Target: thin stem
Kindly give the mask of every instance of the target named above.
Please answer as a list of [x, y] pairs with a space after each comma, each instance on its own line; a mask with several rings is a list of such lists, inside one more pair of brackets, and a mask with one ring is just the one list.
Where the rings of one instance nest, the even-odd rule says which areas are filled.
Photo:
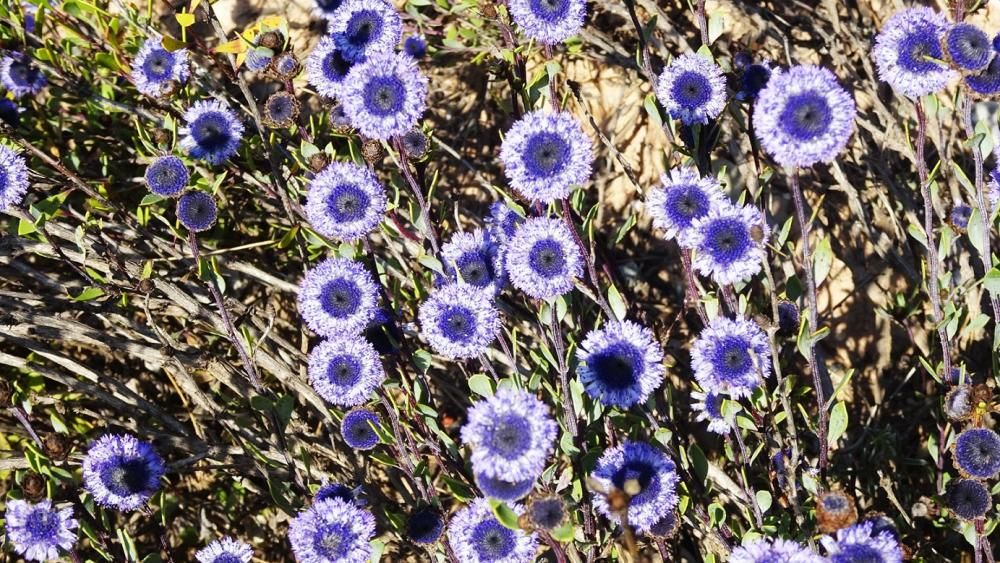
[[739, 472], [744, 490], [747, 496], [755, 518], [755, 522], [757, 529], [763, 528], [763, 517], [759, 506], [756, 501], [756, 496], [750, 486], [747, 477], [750, 471], [750, 466], [749, 457], [741, 434], [738, 428], [734, 427], [732, 433], [738, 445], [740, 453], [741, 460], [743, 467]]
[[558, 368], [562, 390], [562, 400], [566, 427], [572, 437], [576, 437], [578, 433], [576, 412], [572, 399], [567, 372], [564, 359], [564, 346], [561, 331], [559, 324], [556, 303], [550, 303], [551, 321], [550, 325], [552, 337], [558, 364]]
[[602, 292], [598, 279], [594, 263], [594, 258], [590, 250], [584, 243], [576, 228], [575, 224], [572, 217], [572, 211], [568, 199], [563, 198], [561, 202], [564, 222], [571, 233], [586, 263], [588, 273], [590, 281], [593, 286], [599, 305], [609, 319], [615, 319], [614, 315]]
[[734, 318], [738, 316], [739, 314], [738, 300], [732, 286], [727, 284], [720, 285], [720, 289], [726, 303], [726, 304]]
[[16, 406], [9, 409], [9, 410], [25, 429], [42, 452], [46, 451], [44, 444], [34, 429], [29, 419], [26, 411], [21, 406]]
[[640, 46], [642, 58], [642, 70], [649, 82], [655, 83], [656, 77], [652, 69], [650, 50], [649, 45], [646, 39], [643, 28], [636, 13], [634, 0], [625, 0], [625, 5], [638, 38]]
[[696, 11], [696, 19], [700, 32], [702, 45], [706, 46], [709, 45], [709, 39], [708, 24], [706, 14], [706, 0], [697, 0]]
[[687, 303], [692, 304], [704, 325], [708, 325], [709, 321], [703, 305], [697, 283], [692, 266], [692, 253], [690, 249], [685, 248], [681, 248], [681, 255], [686, 285], [685, 300]]
[[422, 189], [414, 177], [410, 169], [406, 151], [404, 146], [400, 138], [394, 137], [392, 140], [393, 145], [399, 155], [399, 167], [411, 190], [417, 200], [421, 210], [426, 228], [426, 235], [430, 242], [435, 256], [439, 254], [439, 249], [436, 231], [432, 222], [428, 203], [422, 192]]

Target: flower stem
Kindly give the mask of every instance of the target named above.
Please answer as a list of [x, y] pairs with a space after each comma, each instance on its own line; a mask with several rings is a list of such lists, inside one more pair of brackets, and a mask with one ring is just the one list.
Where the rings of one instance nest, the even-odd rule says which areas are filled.
[[700, 32], [702, 45], [706, 46], [709, 45], [709, 40], [708, 23], [706, 15], [706, 0], [697, 0], [696, 11], [696, 19]]
[[430, 241], [435, 257], [439, 254], [439, 249], [436, 231], [431, 220], [430, 210], [427, 201], [422, 192], [422, 189], [414, 177], [410, 169], [406, 151], [399, 136], [392, 139], [393, 145], [399, 155], [399, 167], [412, 192], [417, 200], [421, 210], [426, 229], [425, 235]]
[[572, 400], [567, 371], [564, 358], [564, 346], [561, 331], [559, 324], [556, 304], [553, 301], [550, 305], [551, 316], [550, 325], [555, 354], [557, 359], [561, 386], [563, 391], [562, 396], [563, 407], [566, 427], [572, 437], [576, 437], [578, 433], [577, 422], [577, 418], [574, 405]]
[[564, 198], [561, 202], [564, 222], [571, 233], [586, 263], [588, 273], [590, 281], [594, 289], [598, 303], [608, 319], [615, 319], [614, 314], [606, 300], [602, 291], [598, 280], [594, 263], [594, 258], [590, 250], [584, 243], [574, 224], [571, 207], [568, 200]]

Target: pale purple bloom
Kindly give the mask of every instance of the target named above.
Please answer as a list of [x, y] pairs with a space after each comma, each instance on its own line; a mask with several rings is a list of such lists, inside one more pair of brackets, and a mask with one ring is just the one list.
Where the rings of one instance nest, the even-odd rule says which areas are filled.
[[310, 383], [319, 395], [332, 404], [344, 407], [355, 406], [366, 402], [374, 390], [381, 385], [385, 378], [385, 373], [377, 352], [371, 344], [361, 337], [345, 334], [341, 336], [324, 340], [311, 350], [308, 362], [308, 375]]
[[912, 7], [897, 12], [886, 21], [876, 38], [872, 53], [880, 79], [886, 82], [897, 92], [911, 98], [916, 98], [943, 90], [957, 74], [943, 62], [944, 56], [942, 42], [948, 23], [944, 15], [926, 7]]
[[902, 550], [890, 531], [883, 531], [876, 533], [871, 522], [863, 522], [856, 525], [837, 531], [836, 538], [829, 536], [824, 536], [820, 541], [827, 552], [829, 563], [853, 563], [859, 561], [875, 563], [902, 563]]
[[[513, 530], [502, 525], [496, 518], [488, 501], [484, 498], [478, 498], [454, 514], [448, 525], [447, 537], [459, 563], [530, 563], [534, 561], [537, 542], [536, 533], [529, 534], [522, 530]], [[514, 513], [520, 515], [525, 510], [520, 504], [507, 505]]]
[[[625, 441], [618, 446], [605, 451], [598, 460], [592, 478], [609, 490], [627, 491], [631, 496], [628, 513], [629, 524], [645, 534], [664, 517], [671, 513], [680, 501], [675, 491], [679, 480], [674, 463], [666, 454], [645, 442]], [[594, 508], [617, 525], [621, 523], [620, 514], [610, 509], [606, 495], [595, 495], [593, 499]]]
[[12, 52], [0, 59], [0, 84], [16, 97], [38, 94], [48, 82], [40, 69], [27, 54], [19, 52]]
[[550, 112], [543, 110], [537, 110], [526, 114], [511, 127], [504, 137], [499, 157], [505, 166], [505, 174], [512, 187], [529, 200], [547, 203], [568, 197], [573, 187], [581, 186], [589, 181], [594, 158], [591, 139], [584, 132], [579, 122], [569, 112]]
[[335, 41], [347, 60], [358, 62], [373, 54], [391, 52], [400, 41], [402, 30], [402, 21], [394, 6], [388, 2], [380, 0], [346, 0], [330, 17], [328, 25], [328, 33]]
[[250, 563], [253, 556], [253, 550], [250, 546], [243, 542], [229, 537], [222, 537], [212, 542], [195, 554], [196, 559], [201, 563]]
[[0, 145], [0, 211], [10, 209], [21, 204], [29, 186], [28, 168], [24, 157], [14, 150], [6, 146]]
[[485, 353], [500, 329], [499, 314], [491, 299], [492, 295], [471, 285], [454, 283], [438, 288], [420, 305], [418, 316], [422, 335], [436, 352], [450, 359], [472, 358]]
[[421, 72], [412, 58], [403, 54], [382, 53], [369, 56], [364, 62], [354, 65], [344, 82], [340, 95], [344, 110], [351, 124], [365, 137], [384, 141], [394, 137], [404, 135], [416, 126], [425, 110], [428, 87], [427, 79]]
[[692, 248], [694, 237], [694, 221], [707, 215], [725, 200], [720, 184], [714, 178], [701, 176], [695, 168], [683, 167], [661, 175], [661, 185], [650, 190], [646, 197], [645, 208], [653, 220], [654, 226], [663, 231], [666, 239], [676, 239], [681, 248]]
[[693, 410], [697, 413], [696, 420], [708, 423], [708, 430], [714, 433], [725, 435], [729, 433], [733, 428], [733, 422], [732, 417], [727, 415], [724, 411], [724, 398], [722, 394], [716, 391], [706, 392], [693, 391], [691, 394], [693, 400], [692, 405]]
[[144, 505], [161, 487], [160, 481], [165, 471], [164, 462], [152, 445], [127, 434], [106, 434], [97, 439], [89, 448], [83, 462], [83, 474], [84, 488], [99, 505], [125, 512], [136, 510]]
[[377, 305], [377, 287], [371, 275], [363, 264], [346, 258], [335, 257], [326, 259], [307, 271], [301, 284], [298, 299], [299, 312], [308, 327], [318, 334], [329, 338], [346, 337], [362, 333], [375, 316]]
[[577, 372], [588, 394], [606, 406], [628, 408], [644, 402], [661, 384], [665, 375], [662, 347], [649, 329], [631, 321], [625, 320], [621, 322], [611, 321], [601, 328], [589, 332], [577, 350], [578, 365]]
[[508, 4], [511, 17], [527, 37], [545, 45], [553, 45], [563, 42], [579, 32], [583, 26], [586, 13], [586, 4], [584, 0], [510, 0]]
[[345, 58], [343, 52], [339, 50], [332, 37], [324, 37], [317, 44], [306, 58], [305, 67], [309, 84], [313, 86], [319, 94], [330, 98], [339, 97], [343, 87], [344, 81], [353, 64]]
[[490, 233], [481, 229], [476, 229], [470, 232], [459, 232], [454, 234], [450, 240], [441, 247], [441, 257], [447, 273], [459, 283], [467, 284], [494, 294], [500, 291], [505, 283], [503, 253], [503, 249]]
[[15, 551], [29, 561], [49, 561], [59, 559], [72, 549], [77, 539], [78, 522], [74, 519], [72, 507], [56, 508], [48, 498], [33, 504], [21, 499], [9, 499], [6, 503], [6, 511], [4, 516], [7, 535]]
[[569, 229], [560, 218], [536, 217], [527, 220], [516, 228], [514, 236], [508, 243], [506, 251], [506, 270], [513, 286], [535, 299], [549, 299], [557, 297], [572, 290], [576, 280], [583, 274], [583, 256]]
[[726, 285], [748, 281], [761, 270], [766, 255], [765, 246], [771, 232], [762, 214], [754, 207], [747, 205], [738, 207], [726, 201], [722, 201], [706, 215], [695, 220], [692, 226], [690, 243], [695, 250], [693, 268], [703, 275], [710, 276], [716, 283]]
[[315, 502], [308, 508], [299, 513], [289, 524], [288, 536], [298, 563], [368, 563], [372, 551], [370, 543], [375, 534], [375, 519], [370, 512], [340, 498], [332, 498]]
[[741, 318], [731, 319], [724, 317], [716, 317], [702, 330], [691, 349], [691, 365], [700, 387], [707, 392], [725, 393], [737, 398], [748, 396], [758, 387], [762, 379], [771, 374], [770, 351], [767, 336], [755, 322]]
[[171, 93], [176, 86], [185, 83], [190, 75], [189, 52], [185, 49], [170, 51], [163, 47], [162, 37], [150, 37], [143, 44], [133, 61], [131, 76], [137, 90], [147, 96], [158, 97]]
[[316, 231], [324, 236], [351, 243], [364, 237], [377, 227], [384, 217], [387, 205], [385, 191], [375, 174], [366, 167], [350, 162], [334, 161], [322, 170], [310, 181], [305, 210], [309, 222]]
[[722, 69], [711, 59], [699, 53], [685, 53], [675, 59], [665, 67], [656, 82], [656, 96], [669, 114], [687, 125], [704, 124], [718, 116], [726, 106], [726, 81]]
[[823, 563], [825, 559], [804, 546], [792, 541], [779, 538], [761, 538], [749, 541], [733, 550], [730, 556], [729, 563]]
[[467, 421], [461, 431], [462, 441], [472, 449], [471, 460], [474, 469], [485, 476], [510, 481], [532, 480], [540, 475], [544, 469], [547, 458], [552, 452], [559, 427], [552, 418], [548, 407], [536, 397], [527, 391], [509, 387], [500, 387], [493, 396], [476, 402], [467, 412]]
[[218, 100], [199, 100], [184, 112], [185, 125], [178, 131], [182, 135], [179, 145], [187, 151], [194, 158], [203, 159], [212, 164], [218, 165], [237, 153], [244, 131], [244, 125], [226, 103]]

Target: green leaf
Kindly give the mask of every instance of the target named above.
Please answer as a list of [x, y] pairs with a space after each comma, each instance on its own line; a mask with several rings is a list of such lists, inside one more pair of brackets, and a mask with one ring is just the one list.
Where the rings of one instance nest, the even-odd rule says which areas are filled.
[[832, 265], [833, 257], [833, 253], [829, 237], [824, 237], [817, 246], [813, 259], [813, 263], [815, 282], [817, 286], [821, 285], [828, 275]]
[[72, 301], [77, 302], [83, 302], [88, 301], [99, 298], [104, 295], [104, 291], [100, 288], [96, 287], [88, 287], [82, 291], [79, 295], [72, 297]]
[[772, 504], [772, 496], [767, 490], [761, 490], [757, 491], [755, 495], [757, 504], [760, 509], [762, 513], [766, 513]]
[[829, 429], [827, 439], [828, 444], [832, 445], [836, 443], [839, 438], [845, 433], [848, 425], [848, 415], [845, 403], [842, 401], [836, 403], [831, 413], [829, 424]]
[[491, 499], [489, 502], [492, 508], [494, 514], [499, 522], [506, 527], [513, 530], [520, 530], [520, 526], [518, 524], [518, 515], [505, 504], [503, 502]]
[[562, 543], [568, 543], [574, 540], [576, 529], [572, 524], [567, 523], [551, 530], [550, 535], [556, 540]]
[[492, 381], [489, 377], [484, 374], [475, 374], [468, 379], [468, 383], [470, 390], [479, 395], [485, 397], [491, 397], [494, 393]]
[[1000, 269], [995, 267], [986, 274], [983, 280], [983, 284], [986, 290], [993, 294], [997, 294], [1000, 293]]
[[370, 542], [371, 550], [371, 555], [369, 561], [372, 563], [377, 563], [382, 560], [382, 555], [385, 549], [385, 542], [377, 539]]
[[644, 100], [643, 104], [644, 108], [649, 116], [652, 123], [658, 128], [663, 127], [663, 119], [657, 106], [655, 96], [652, 94], [648, 94]]
[[621, 295], [615, 286], [611, 285], [609, 288], [607, 293], [608, 301], [614, 315], [619, 322], [625, 320], [627, 313], [627, 307]]

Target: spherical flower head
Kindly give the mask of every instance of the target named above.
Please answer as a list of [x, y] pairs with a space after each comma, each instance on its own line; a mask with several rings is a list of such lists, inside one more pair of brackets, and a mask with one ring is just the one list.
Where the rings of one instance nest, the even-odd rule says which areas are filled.
[[367, 409], [354, 409], [346, 414], [341, 425], [341, 435], [349, 447], [363, 451], [371, 450], [378, 444], [379, 438], [375, 428], [381, 423], [376, 413]]
[[591, 140], [586, 134], [578, 121], [569, 112], [552, 112], [538, 110], [526, 114], [511, 127], [504, 137], [500, 152], [505, 174], [512, 187], [526, 198], [534, 202], [548, 203], [568, 197], [573, 187], [582, 185], [589, 181], [594, 158]]
[[496, 201], [491, 204], [489, 214], [486, 219], [486, 222], [490, 233], [494, 239], [504, 244], [515, 235], [517, 227], [524, 222], [524, 218], [502, 201]]
[[16, 103], [8, 99], [4, 98], [0, 100], [0, 121], [4, 122], [11, 127], [14, 128], [18, 127], [20, 123], [20, 110], [16, 104]]
[[986, 428], [970, 428], [959, 434], [952, 448], [955, 463], [960, 472], [967, 477], [979, 479], [989, 479], [997, 476], [1000, 471], [1000, 437], [993, 430]]
[[738, 206], [723, 201], [705, 216], [695, 220], [692, 226], [690, 243], [696, 251], [692, 265], [698, 272], [711, 278], [720, 285], [728, 285], [748, 281], [761, 270], [766, 255], [765, 249], [770, 233], [770, 229], [760, 211], [751, 205]]
[[945, 505], [959, 517], [966, 520], [973, 520], [983, 517], [991, 507], [992, 503], [991, 493], [987, 487], [977, 480], [962, 480], [952, 481], [949, 485], [945, 495]]
[[337, 497], [313, 503], [310, 507], [298, 514], [289, 525], [288, 536], [298, 563], [367, 563], [371, 555], [370, 542], [375, 533], [375, 518], [370, 512]]
[[873, 526], [871, 522], [863, 522], [851, 527], [839, 530], [835, 538], [826, 535], [820, 540], [828, 554], [827, 560], [831, 563], [854, 563], [860, 561], [879, 563], [902, 563], [902, 551], [896, 539], [887, 531], [873, 533]]
[[576, 280], [583, 274], [583, 256], [570, 231], [563, 221], [557, 218], [538, 217], [525, 220], [515, 231], [507, 246], [505, 262], [507, 273], [513, 286], [535, 299], [553, 299], [572, 290]]
[[803, 65], [792, 67], [786, 71], [775, 70], [754, 107], [753, 117], [756, 128], [756, 136], [764, 150], [780, 165], [786, 167], [808, 167], [820, 162], [831, 162], [843, 151], [853, 134], [856, 109], [852, 95], [841, 86], [832, 72], [822, 67]]
[[954, 421], [960, 421], [965, 420], [971, 417], [973, 413], [975, 399], [974, 394], [973, 386], [967, 384], [953, 387], [946, 395], [944, 401], [944, 411], [948, 418]]
[[195, 556], [199, 563], [250, 563], [253, 556], [253, 549], [247, 544], [241, 541], [226, 536], [212, 542], [202, 549], [197, 552]]
[[269, 96], [264, 105], [262, 113], [263, 121], [269, 126], [275, 128], [286, 128], [292, 126], [299, 115], [300, 109], [300, 104], [298, 100], [291, 92], [280, 91]]
[[[598, 461], [592, 476], [608, 490], [619, 490], [631, 495], [628, 507], [628, 522], [640, 532], [646, 533], [662, 518], [673, 510], [678, 504], [676, 487], [679, 480], [674, 462], [663, 452], [644, 442], [625, 441], [618, 446], [604, 452]], [[620, 524], [620, 515], [609, 507], [606, 495], [595, 495], [593, 501], [595, 509], [616, 524]]]
[[254, 71], [259, 71], [267, 68], [270, 64], [274, 56], [274, 50], [263, 46], [255, 46], [248, 49], [244, 63], [247, 69]]
[[324, 236], [347, 242], [353, 242], [364, 237], [377, 227], [384, 217], [387, 205], [385, 190], [373, 172], [366, 167], [350, 162], [335, 161], [330, 163], [311, 180], [305, 207], [306, 216], [314, 229]]
[[271, 63], [271, 71], [279, 78], [283, 80], [292, 80], [298, 75], [302, 68], [298, 58], [293, 52], [288, 51], [276, 56]]
[[164, 48], [161, 37], [150, 37], [143, 44], [132, 63], [131, 77], [138, 91], [148, 96], [157, 97], [165, 96], [174, 91], [177, 85], [186, 82], [190, 75], [189, 52], [185, 49], [170, 51]]
[[436, 543], [440, 537], [444, 530], [444, 521], [439, 511], [430, 507], [423, 507], [415, 510], [408, 515], [406, 523], [406, 537], [412, 541], [419, 544], [428, 545]]
[[[522, 530], [513, 530], [504, 526], [497, 520], [487, 499], [480, 498], [472, 501], [469, 505], [455, 513], [449, 522], [447, 535], [449, 543], [454, 551], [459, 563], [528, 563], [533, 562], [537, 544], [537, 537]], [[520, 515], [525, 509], [519, 505], [507, 505], [514, 513]]]
[[427, 49], [427, 43], [425, 37], [418, 35], [410, 35], [405, 40], [403, 46], [403, 51], [411, 57], [415, 59], [421, 59], [426, 55]]
[[177, 201], [177, 217], [184, 226], [191, 231], [198, 232], [208, 230], [214, 223], [217, 217], [217, 207], [213, 197], [205, 192], [197, 190], [188, 190]]
[[958, 204], [953, 207], [949, 216], [949, 220], [953, 227], [963, 232], [967, 227], [972, 213], [972, 209], [970, 206], [963, 204]]
[[820, 493], [816, 499], [816, 514], [819, 530], [824, 533], [832, 533], [838, 530], [852, 525], [857, 522], [858, 515], [854, 500], [851, 496], [840, 490], [831, 490]]
[[482, 492], [485, 497], [495, 499], [506, 502], [512, 502], [520, 500], [532, 492], [536, 478], [530, 478], [521, 480], [509, 481], [505, 479], [496, 477], [491, 477], [477, 471], [474, 475], [476, 484]]
[[356, 406], [367, 401], [373, 391], [382, 384], [385, 378], [384, 370], [377, 352], [371, 344], [363, 339], [355, 337], [351, 332], [345, 332], [339, 337], [332, 337], [321, 342], [309, 353], [308, 374], [310, 383], [319, 395], [332, 404], [344, 407]]
[[896, 92], [911, 98], [916, 98], [943, 90], [956, 74], [943, 62], [944, 56], [942, 42], [948, 23], [945, 16], [927, 7], [915, 7], [899, 11], [888, 19], [877, 36], [872, 53], [880, 80], [888, 83]]
[[336, 483], [326, 483], [317, 490], [313, 497], [313, 503], [332, 498], [338, 498], [347, 502], [362, 504], [364, 503], [356, 499], [356, 490], [342, 484]]
[[180, 145], [194, 158], [203, 159], [212, 164], [221, 164], [237, 152], [244, 132], [244, 126], [236, 114], [223, 102], [216, 100], [199, 100], [184, 112], [185, 125], [180, 130], [181, 136]]
[[470, 285], [494, 294], [500, 291], [505, 283], [503, 254], [502, 249], [489, 233], [481, 229], [476, 229], [471, 232], [460, 232], [453, 235], [450, 241], [441, 247], [441, 256], [447, 273], [457, 282]]
[[403, 149], [408, 157], [412, 159], [418, 159], [424, 156], [429, 149], [429, 138], [419, 129], [414, 129], [409, 131], [400, 139]]
[[693, 400], [692, 405], [693, 410], [697, 413], [696, 419], [699, 421], [707, 422], [709, 431], [722, 435], [728, 434], [733, 428], [733, 417], [727, 414], [724, 410], [724, 397], [721, 393], [715, 392], [696, 392], [691, 394]]
[[332, 37], [325, 37], [320, 40], [307, 57], [305, 65], [308, 82], [312, 85], [319, 94], [330, 98], [339, 97], [343, 87], [344, 80], [353, 65], [351, 61], [347, 60]]
[[778, 304], [778, 321], [779, 333], [785, 336], [796, 335], [800, 327], [800, 317], [799, 310], [796, 304], [790, 301], [782, 300]]
[[996, 211], [998, 205], [1000, 205], [1000, 166], [998, 166], [989, 172], [989, 176], [988, 183], [986, 187], [986, 197], [991, 213]]
[[380, 0], [346, 0], [334, 13], [329, 21], [328, 30], [347, 60], [358, 62], [375, 53], [391, 52], [399, 42], [402, 30], [402, 22], [398, 12], [390, 3]]
[[943, 44], [944, 50], [952, 64], [959, 70], [973, 72], [985, 69], [994, 56], [994, 51], [990, 40], [986, 33], [974, 25], [964, 22], [951, 24], [946, 31]]
[[582, 0], [511, 0], [508, 4], [511, 17], [521, 30], [527, 37], [544, 45], [554, 45], [562, 42], [577, 34], [583, 26], [586, 13], [586, 3]]
[[345, 112], [353, 126], [365, 137], [383, 141], [402, 135], [416, 126], [425, 109], [428, 86], [427, 79], [408, 55], [389, 53], [374, 54], [351, 69], [344, 83], [341, 98]]
[[675, 509], [662, 516], [657, 522], [653, 524], [647, 532], [648, 535], [655, 538], [668, 539], [673, 538], [680, 528], [680, 519], [679, 515]]
[[362, 264], [345, 258], [335, 257], [323, 261], [307, 271], [300, 287], [298, 306], [300, 314], [309, 328], [319, 335], [331, 338], [358, 334], [364, 330], [374, 317], [377, 309], [377, 287], [370, 273]]
[[559, 427], [552, 418], [547, 406], [530, 392], [509, 387], [501, 387], [493, 396], [474, 403], [467, 413], [467, 423], [461, 428], [462, 441], [472, 449], [471, 463], [478, 472], [488, 476], [512, 481], [534, 479], [543, 471], [547, 457], [551, 454]]
[[534, 525], [542, 529], [551, 530], [560, 526], [566, 520], [566, 504], [561, 498], [554, 496], [533, 499], [528, 506], [527, 511], [529, 521]]
[[1000, 56], [995, 56], [986, 69], [977, 74], [966, 76], [964, 80], [964, 84], [970, 91], [974, 95], [981, 98], [995, 98], [1000, 96]]
[[4, 516], [7, 535], [16, 552], [29, 561], [49, 561], [59, 559], [72, 549], [77, 537], [77, 522], [73, 517], [72, 508], [54, 508], [50, 500], [45, 499], [35, 504], [19, 499], [9, 499], [6, 504], [6, 511]]
[[656, 82], [656, 96], [672, 118], [677, 119], [686, 125], [704, 124], [718, 116], [726, 106], [726, 82], [722, 69], [709, 58], [697, 53], [685, 53], [675, 59], [665, 67]]
[[334, 16], [338, 9], [343, 4], [343, 0], [315, 0], [315, 10], [319, 16], [329, 20]]
[[736, 398], [749, 396], [759, 385], [762, 377], [768, 377], [771, 372], [768, 340], [764, 332], [755, 322], [741, 318], [731, 319], [722, 316], [714, 318], [698, 337], [691, 349], [692, 367], [699, 386], [709, 392], [726, 393]]
[[661, 175], [661, 185], [650, 190], [646, 198], [645, 207], [652, 219], [655, 227], [663, 231], [666, 239], [676, 239], [683, 248], [691, 248], [695, 237], [693, 227], [695, 220], [706, 216], [725, 200], [721, 187], [713, 178], [702, 178], [695, 168], [685, 167]]
[[662, 347], [649, 329], [631, 321], [625, 320], [621, 322], [610, 322], [603, 327], [589, 332], [577, 350], [578, 365], [577, 372], [584, 387], [589, 395], [606, 406], [628, 408], [644, 402], [661, 384], [665, 375]]
[[0, 84], [16, 97], [38, 94], [48, 82], [39, 68], [28, 55], [20, 52], [12, 52], [0, 60]]
[[489, 297], [474, 286], [456, 283], [439, 288], [426, 299], [419, 309], [418, 316], [422, 335], [436, 352], [447, 358], [454, 359], [473, 358], [485, 353], [500, 329], [499, 313]]
[[735, 98], [742, 101], [752, 101], [756, 100], [761, 90], [766, 86], [770, 79], [772, 72], [772, 65], [768, 62], [762, 62], [748, 65], [740, 72], [739, 81]]
[[164, 462], [152, 445], [127, 434], [106, 434], [92, 443], [83, 461], [84, 488], [99, 505], [125, 512], [132, 511], [144, 505], [160, 488], [160, 480], [165, 471]]
[[174, 197], [181, 193], [188, 183], [189, 179], [189, 172], [181, 159], [172, 155], [156, 158], [147, 168], [145, 174], [145, 181], [149, 190], [153, 193], [165, 197]]
[[808, 548], [795, 542], [779, 538], [761, 538], [749, 541], [743, 545], [735, 548], [730, 556], [729, 563], [821, 563], [826, 560]]
[[0, 144], [0, 212], [12, 208], [21, 204], [29, 186], [28, 168], [25, 159], [13, 149]]

